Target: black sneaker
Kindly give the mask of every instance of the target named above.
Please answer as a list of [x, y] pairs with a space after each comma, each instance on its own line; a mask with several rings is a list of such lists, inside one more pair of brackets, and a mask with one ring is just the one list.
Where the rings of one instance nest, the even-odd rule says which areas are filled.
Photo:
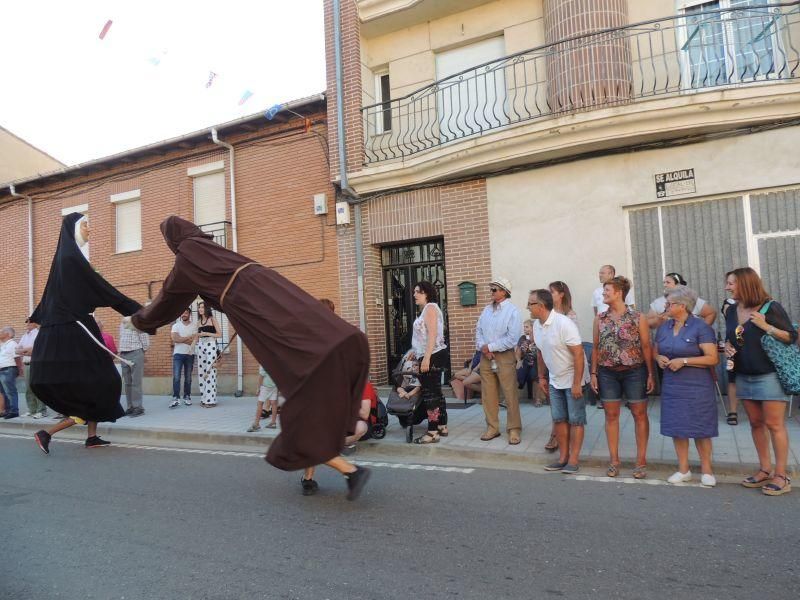
[[360, 495], [370, 476], [371, 472], [368, 468], [357, 466], [355, 471], [346, 475], [348, 489], [347, 500], [352, 501], [356, 500]]
[[3, 415], [3, 419], [8, 420], [20, 417], [18, 412], [6, 412], [4, 416]]
[[352, 445], [347, 445], [341, 450], [340, 455], [343, 456], [350, 456], [356, 453], [356, 444], [350, 444]]
[[127, 408], [125, 411], [125, 415], [128, 416], [129, 416], [134, 412], [134, 408], [130, 407], [132, 408]]
[[316, 494], [319, 488], [318, 484], [314, 479], [308, 480], [301, 477], [302, 495], [305, 496], [310, 496]]
[[47, 455], [49, 455], [49, 444], [51, 439], [51, 435], [47, 431], [43, 430], [38, 430], [34, 435], [35, 440], [40, 449]]
[[132, 418], [141, 416], [145, 414], [145, 412], [143, 408], [139, 407], [140, 408], [134, 408], [129, 416]]
[[93, 436], [86, 439], [85, 446], [87, 448], [95, 448], [107, 446], [111, 445], [111, 442], [102, 439], [98, 436]]

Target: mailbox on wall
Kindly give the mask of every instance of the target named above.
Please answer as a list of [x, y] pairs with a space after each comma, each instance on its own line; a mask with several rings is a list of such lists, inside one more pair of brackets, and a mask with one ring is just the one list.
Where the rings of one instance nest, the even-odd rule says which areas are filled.
[[465, 281], [458, 284], [460, 303], [461, 306], [473, 306], [477, 304], [477, 298], [476, 283]]

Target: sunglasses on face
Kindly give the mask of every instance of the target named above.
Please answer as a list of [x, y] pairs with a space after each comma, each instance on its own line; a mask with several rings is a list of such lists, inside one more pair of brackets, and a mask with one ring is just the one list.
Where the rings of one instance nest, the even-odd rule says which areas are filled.
[[490, 290], [490, 292], [495, 293], [500, 290], [498, 289], [500, 288], [492, 287], [491, 287]]
[[543, 303], [536, 301], [534, 302], [528, 302], [527, 305], [529, 306], [540, 305]]

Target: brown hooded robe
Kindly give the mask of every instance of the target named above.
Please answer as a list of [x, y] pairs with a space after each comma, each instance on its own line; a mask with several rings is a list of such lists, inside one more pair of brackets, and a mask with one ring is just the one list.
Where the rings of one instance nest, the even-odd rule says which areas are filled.
[[267, 460], [276, 467], [285, 470], [295, 470], [321, 464], [337, 456], [341, 450], [347, 433], [353, 431], [369, 368], [369, 348], [364, 334], [337, 316], [316, 299], [276, 272], [245, 257], [218, 245], [195, 225], [179, 217], [171, 216], [161, 223], [161, 230], [168, 246], [176, 255], [175, 264], [154, 301], [132, 317], [133, 326], [152, 335], [158, 327], [173, 322], [198, 295], [212, 307], [225, 313], [244, 343], [273, 379], [287, 400], [281, 411], [281, 432], [268, 449]]

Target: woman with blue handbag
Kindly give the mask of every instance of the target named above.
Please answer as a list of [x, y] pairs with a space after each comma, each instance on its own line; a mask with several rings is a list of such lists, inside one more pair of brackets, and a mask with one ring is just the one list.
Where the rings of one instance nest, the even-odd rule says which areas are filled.
[[[787, 473], [789, 442], [785, 421], [786, 403], [791, 399], [781, 385], [775, 364], [766, 353], [762, 338], [768, 336], [787, 345], [795, 344], [798, 336], [784, 308], [770, 298], [759, 275], [750, 267], [734, 269], [727, 275], [726, 290], [736, 302], [735, 311], [732, 306], [726, 313], [726, 354], [733, 362], [733, 370], [736, 375], [737, 397], [742, 401], [749, 418], [752, 436], [761, 465], [758, 472], [742, 481], [744, 487], [762, 489], [763, 494], [775, 496], [791, 492], [791, 485]], [[773, 471], [770, 455], [770, 437], [775, 457], [775, 467]]]

